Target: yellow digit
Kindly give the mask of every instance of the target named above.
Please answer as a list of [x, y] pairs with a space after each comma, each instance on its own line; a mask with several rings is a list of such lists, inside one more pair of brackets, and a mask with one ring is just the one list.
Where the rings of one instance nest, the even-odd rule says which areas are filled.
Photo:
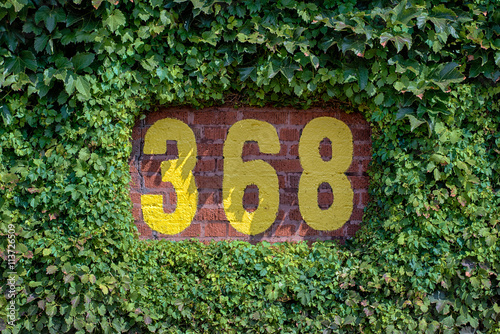
[[162, 182], [170, 182], [176, 191], [177, 201], [175, 212], [169, 214], [164, 212], [163, 207], [163, 195], [141, 195], [141, 204], [144, 220], [152, 229], [164, 234], [174, 235], [181, 232], [191, 224], [197, 209], [198, 197], [198, 193], [192, 171], [196, 163], [197, 151], [195, 137], [193, 132], [184, 122], [174, 119], [166, 118], [156, 122], [147, 132], [145, 136], [145, 141], [143, 150], [144, 154], [165, 154], [167, 149], [166, 144], [166, 140], [173, 140], [177, 141], [178, 151], [178, 159], [166, 160], [161, 163], [161, 168]]
[[[274, 168], [267, 163], [259, 160], [243, 162], [242, 157], [243, 144], [247, 141], [258, 141], [261, 153], [277, 153], [281, 150], [279, 140], [276, 130], [271, 124], [257, 120], [250, 119], [237, 122], [229, 130], [223, 151], [224, 157], [223, 202], [226, 215], [232, 226], [241, 233], [252, 235], [261, 233], [268, 229], [275, 220], [279, 204], [279, 186], [278, 177]], [[242, 202], [245, 188], [249, 185], [256, 185], [259, 190], [259, 202], [258, 207], [254, 212], [249, 212], [244, 209]]]
[[[344, 173], [350, 166], [352, 159], [353, 151], [352, 134], [346, 124], [334, 118], [328, 117], [319, 117], [309, 122], [304, 128], [299, 144], [299, 156], [303, 171], [299, 183], [299, 206], [302, 216], [307, 224], [317, 230], [335, 230], [343, 226], [350, 217], [353, 207], [353, 192], [349, 181]], [[330, 208], [323, 210], [318, 206], [317, 199], [318, 187], [324, 182], [329, 183], [332, 189], [334, 197], [333, 203]], [[326, 136], [332, 143], [332, 159], [327, 162], [322, 159], [318, 148], [320, 143]]]

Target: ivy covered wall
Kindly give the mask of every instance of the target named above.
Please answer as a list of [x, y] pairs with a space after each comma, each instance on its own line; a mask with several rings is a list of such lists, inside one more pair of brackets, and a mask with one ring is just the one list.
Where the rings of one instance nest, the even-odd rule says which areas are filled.
[[[499, 331], [500, 310], [499, 263], [500, 150], [498, 88], [500, 73], [500, 19], [496, 1], [293, 1], [136, 1], [132, 2], [8, 0], [0, 5], [0, 115], [0, 226], [3, 276], [0, 313], [6, 333], [122, 332], [205, 333], [224, 332], [351, 333], [493, 333]], [[131, 129], [136, 119], [159, 106], [190, 105], [200, 107], [226, 103], [232, 106], [259, 105], [306, 107], [339, 104], [344, 109], [363, 112], [372, 125], [373, 156], [370, 171], [370, 204], [365, 210], [363, 227], [345, 248], [321, 241], [310, 248], [303, 244], [251, 245], [243, 242], [203, 244], [195, 242], [140, 241], [131, 214], [129, 165]]]

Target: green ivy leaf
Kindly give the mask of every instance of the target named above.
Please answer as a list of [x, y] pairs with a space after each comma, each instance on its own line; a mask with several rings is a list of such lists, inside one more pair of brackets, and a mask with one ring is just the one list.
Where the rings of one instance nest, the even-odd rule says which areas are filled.
[[126, 21], [126, 19], [124, 15], [119, 9], [115, 9], [111, 15], [105, 20], [106, 26], [107, 24], [110, 28], [112, 32], [114, 32], [121, 26], [125, 25]]
[[49, 274], [53, 274], [57, 271], [57, 267], [54, 265], [50, 265], [52, 266], [48, 266], [46, 270], [46, 273]]
[[2, 117], [5, 125], [7, 126], [11, 124], [12, 122], [12, 115], [9, 106], [6, 104], [5, 103], [2, 107]]
[[89, 83], [84, 77], [80, 76], [76, 79], [75, 86], [78, 92], [85, 96], [85, 97], [90, 98], [90, 90], [91, 88]]
[[33, 71], [37, 71], [37, 62], [35, 57], [32, 52], [28, 51], [21, 51], [19, 55], [8, 59], [5, 62], [5, 67], [6, 71], [15, 74], [22, 72], [26, 68], [27, 68]]
[[71, 60], [72, 63], [75, 71], [76, 72], [89, 66], [94, 61], [95, 55], [96, 54], [90, 53], [77, 53]]

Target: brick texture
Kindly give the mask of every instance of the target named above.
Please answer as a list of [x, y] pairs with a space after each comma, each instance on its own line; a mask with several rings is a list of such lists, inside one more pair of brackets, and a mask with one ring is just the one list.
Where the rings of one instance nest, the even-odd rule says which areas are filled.
[[[132, 213], [141, 239], [158, 239], [181, 240], [195, 238], [203, 242], [228, 239], [246, 240], [252, 243], [263, 241], [276, 242], [305, 240], [309, 243], [319, 240], [336, 240], [343, 244], [347, 238], [353, 237], [363, 222], [364, 209], [370, 200], [367, 189], [369, 182], [367, 171], [371, 158], [371, 130], [368, 122], [358, 113], [346, 113], [336, 108], [322, 109], [297, 110], [290, 108], [259, 108], [245, 107], [237, 109], [225, 106], [196, 110], [184, 107], [160, 108], [158, 111], [147, 113], [145, 119], [137, 121], [131, 133], [132, 153], [129, 162], [131, 178], [130, 187], [130, 197], [133, 204]], [[299, 158], [298, 147], [303, 128], [309, 122], [318, 117], [333, 117], [342, 121], [350, 128], [353, 138], [353, 153], [352, 162], [345, 174], [349, 180], [354, 194], [353, 209], [350, 219], [340, 229], [333, 231], [316, 231], [303, 220], [300, 211], [298, 197], [298, 187], [303, 170]], [[245, 119], [255, 119], [267, 122], [273, 125], [279, 138], [281, 148], [278, 154], [261, 154], [258, 142], [248, 142], [243, 145], [242, 161], [263, 160], [275, 169], [279, 182], [279, 208], [274, 223], [264, 232], [254, 236], [250, 236], [239, 232], [230, 225], [224, 212], [222, 191], [224, 172], [223, 148], [229, 128], [238, 121]], [[154, 123], [162, 118], [171, 118], [180, 120], [188, 125], [195, 135], [198, 154], [196, 164], [192, 172], [194, 176], [199, 195], [195, 217], [188, 228], [176, 235], [165, 235], [151, 229], [144, 221], [141, 206], [141, 194], [162, 194], [165, 213], [175, 212], [177, 199], [175, 190], [169, 182], [162, 182], [161, 174], [161, 161], [178, 158], [177, 143], [173, 141], [167, 141], [167, 153], [160, 155], [142, 155], [145, 134]], [[319, 208], [324, 210], [329, 208], [336, 199], [331, 185], [325, 183], [319, 187], [317, 197]], [[242, 204], [245, 209], [251, 212], [259, 209], [259, 189], [255, 186], [248, 186], [244, 193]], [[330, 139], [324, 139], [317, 147], [324, 162], [333, 159]]]

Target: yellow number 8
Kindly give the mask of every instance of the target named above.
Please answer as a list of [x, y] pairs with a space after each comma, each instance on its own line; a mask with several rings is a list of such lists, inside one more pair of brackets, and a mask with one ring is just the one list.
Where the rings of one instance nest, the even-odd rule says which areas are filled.
[[152, 229], [164, 234], [172, 235], [179, 233], [188, 227], [193, 219], [197, 210], [198, 194], [193, 173], [192, 172], [196, 164], [197, 154], [196, 142], [194, 134], [187, 124], [175, 119], [166, 118], [156, 122], [147, 132], [145, 136], [145, 142], [143, 150], [144, 154], [165, 154], [166, 150], [166, 140], [177, 140], [178, 152], [178, 159], [166, 160], [161, 163], [161, 168], [162, 182], [170, 182], [176, 191], [177, 201], [175, 212], [168, 214], [163, 211], [163, 195], [141, 195], [141, 203], [144, 220]]
[[[305, 127], [299, 142], [299, 157], [303, 170], [299, 183], [299, 189], [298, 194], [300, 211], [305, 222], [315, 230], [335, 230], [343, 226], [350, 217], [353, 207], [353, 192], [349, 181], [344, 173], [351, 164], [353, 151], [352, 134], [346, 124], [334, 118], [328, 117], [319, 117], [309, 122]], [[334, 197], [332, 206], [325, 210], [320, 209], [317, 202], [317, 195], [318, 187], [324, 182], [329, 183], [332, 189]], [[332, 159], [327, 162], [322, 159], [318, 148], [320, 143], [326, 137], [332, 141]]]

